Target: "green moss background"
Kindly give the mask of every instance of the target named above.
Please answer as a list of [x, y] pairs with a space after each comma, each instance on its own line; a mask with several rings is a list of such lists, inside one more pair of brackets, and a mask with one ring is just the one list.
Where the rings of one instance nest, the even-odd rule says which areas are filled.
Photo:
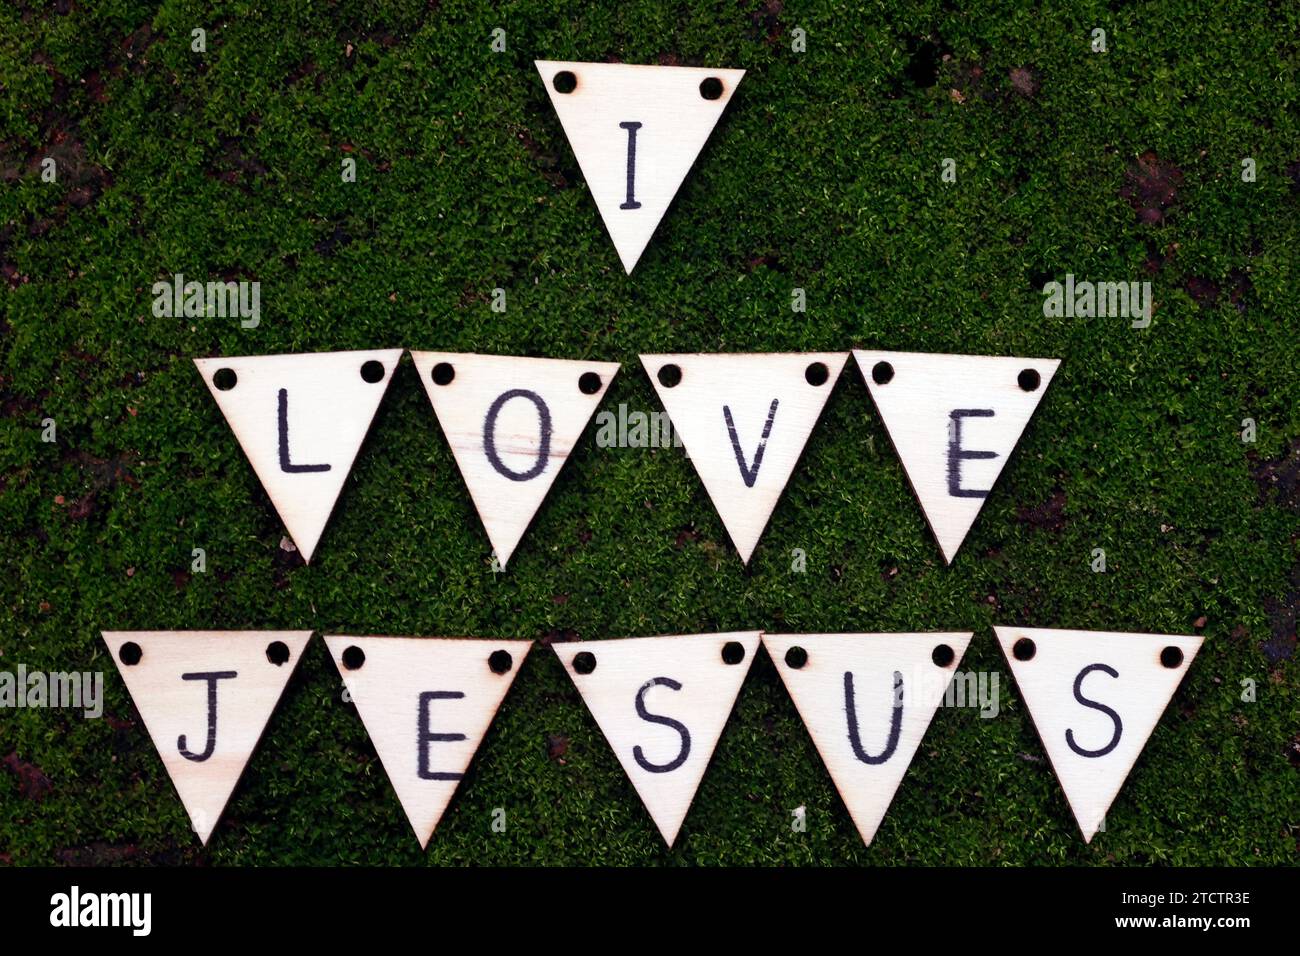
[[[108, 693], [106, 719], [53, 710], [0, 712], [0, 862], [283, 864], [1294, 864], [1300, 835], [1300, 714], [1295, 646], [1300, 573], [1300, 82], [1300, 10], [1288, 3], [917, 3], [763, 2], [233, 3], [26, 1], [0, 7], [0, 668], [103, 669]], [[769, 659], [756, 661], [675, 849], [667, 851], [571, 683], [544, 646], [532, 653], [428, 851], [421, 853], [319, 638], [312, 643], [208, 848], [202, 850], [98, 634], [99, 630], [210, 627], [575, 640], [749, 628], [792, 631], [975, 629], [965, 668], [1002, 671], [1000, 717], [941, 709], [872, 847], [864, 849]], [[197, 357], [395, 346], [621, 360], [605, 409], [659, 410], [637, 352], [877, 348], [1061, 357], [1064, 365], [953, 567], [945, 567], [856, 370], [846, 370], [748, 570], [743, 569], [689, 462], [677, 449], [598, 449], [590, 428], [505, 573], [493, 574], [486, 538], [409, 360], [405, 357], [310, 568], [280, 549], [282, 525], [190, 361]], [[1095, 840], [1085, 847], [991, 635], [993, 623], [1203, 634], [1207, 641]], [[749, 73], [633, 276], [625, 277], [533, 65], [534, 57], [742, 67]], [[262, 282], [262, 324], [154, 318], [149, 286], [174, 274]], [[1044, 319], [1041, 286], [1068, 273], [1097, 280], [1151, 280], [1158, 306], [1151, 328], [1135, 331], [1124, 318]], [[40, 181], [42, 157], [58, 160], [58, 183]], [[358, 182], [339, 181], [344, 156], [357, 158]], [[207, 29], [207, 54], [190, 52], [192, 28]], [[1092, 28], [1107, 30], [1107, 53], [1090, 52]], [[189, 573], [194, 547], [206, 549], [207, 573]], [[958, 182], [939, 181], [944, 157], [957, 160]], [[490, 311], [494, 287], [507, 289], [508, 312]], [[1092, 549], [1106, 549], [1108, 573], [1091, 572]], [[1241, 158], [1255, 158], [1258, 181], [1241, 181]], [[44, 418], [56, 419], [58, 443], [40, 441]], [[494, 807], [507, 809], [506, 833], [490, 831]], [[791, 572], [792, 549], [807, 551], [807, 573]], [[490, 52], [495, 27], [507, 31], [507, 53]], [[791, 311], [792, 289], [806, 289], [807, 313]], [[1257, 443], [1240, 440], [1245, 417], [1257, 421]], [[791, 51], [793, 28], [807, 31], [807, 52]], [[807, 833], [790, 827], [797, 806], [807, 807]]]

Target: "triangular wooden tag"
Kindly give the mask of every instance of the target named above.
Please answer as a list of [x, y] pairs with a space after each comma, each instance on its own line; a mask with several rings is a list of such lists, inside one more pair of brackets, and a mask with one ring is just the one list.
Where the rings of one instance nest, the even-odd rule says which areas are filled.
[[865, 844], [871, 843], [973, 636], [971, 632], [946, 633], [890, 633], [868, 634], [763, 635], [763, 642], [812, 737]]
[[227, 420], [305, 562], [309, 562], [401, 356], [402, 349], [374, 350], [195, 359], [195, 364]]
[[639, 356], [680, 438], [744, 563], [748, 563], [848, 357], [846, 353], [756, 353], [748, 354], [646, 354]]
[[615, 363], [459, 353], [411, 351], [412, 358], [480, 516], [500, 567], [504, 568], [620, 367]]
[[1202, 643], [1200, 636], [1185, 636], [1008, 627], [993, 628], [1086, 842], [1092, 839]]
[[760, 631], [623, 639], [552, 645], [669, 847], [673, 845], [758, 648]]
[[437, 638], [325, 636], [326, 643], [421, 847], [425, 848], [530, 649], [532, 641]]
[[744, 75], [745, 70], [552, 61], [534, 61], [626, 272], [630, 274]]
[[102, 635], [202, 843], [206, 844], [296, 666], [311, 635], [311, 631], [195, 631], [107, 632]]
[[947, 562], [951, 563], [1058, 368], [1059, 360], [1047, 359], [856, 350], [854, 354], [881, 417]]

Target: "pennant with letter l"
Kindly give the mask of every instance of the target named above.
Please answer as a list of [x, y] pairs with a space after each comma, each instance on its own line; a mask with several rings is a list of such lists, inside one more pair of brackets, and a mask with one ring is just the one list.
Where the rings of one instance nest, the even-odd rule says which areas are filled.
[[186, 631], [104, 632], [103, 638], [203, 845], [207, 843], [311, 635], [310, 631]]
[[639, 356], [742, 560], [747, 564], [799, 459], [849, 354], [845, 353], [754, 353], [750, 354], [647, 354]]
[[746, 632], [606, 640], [552, 645], [669, 847], [674, 843], [757, 650], [761, 632]]
[[951, 563], [1044, 394], [1060, 362], [1051, 359], [855, 350], [854, 354], [879, 413], [947, 563]]
[[425, 849], [532, 645], [532, 641], [443, 638], [325, 636], [326, 643], [421, 847]]
[[400, 358], [402, 349], [374, 350], [195, 359], [195, 364], [239, 442], [305, 562], [309, 563]]
[[946, 691], [972, 637], [972, 632], [782, 635], [764, 634], [762, 639], [865, 844], [870, 845]]
[[1086, 843], [1103, 827], [1105, 816], [1203, 642], [1201, 637], [1114, 632], [994, 627], [995, 633]]
[[617, 363], [460, 353], [411, 351], [413, 361], [475, 505], [501, 568], [507, 563], [620, 367]]
[[535, 60], [535, 63], [624, 268], [630, 274], [743, 77], [745, 70]]

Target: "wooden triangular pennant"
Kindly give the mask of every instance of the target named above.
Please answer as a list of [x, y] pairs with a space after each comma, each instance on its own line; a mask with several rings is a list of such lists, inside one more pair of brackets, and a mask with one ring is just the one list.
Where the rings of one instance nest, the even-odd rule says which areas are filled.
[[615, 363], [459, 353], [412, 351], [411, 355], [481, 519], [500, 567], [504, 568], [620, 367]]
[[750, 354], [647, 354], [639, 356], [680, 438], [744, 563], [748, 562], [787, 483], [847, 359], [847, 353], [754, 353]]
[[758, 648], [760, 631], [608, 640], [552, 645], [669, 847], [673, 845]]
[[1185, 636], [1008, 627], [995, 627], [997, 638], [1086, 842], [1090, 842], [1104, 821], [1105, 816], [1202, 643], [1200, 636]]
[[311, 631], [193, 631], [103, 632], [103, 638], [202, 843], [206, 844], [310, 638]]
[[1046, 359], [857, 350], [853, 351], [876, 406], [947, 562], [951, 563], [1044, 394], [1060, 362]]
[[625, 270], [630, 274], [744, 75], [745, 70], [552, 61], [536, 61], [536, 65]]
[[438, 638], [325, 636], [327, 645], [421, 847], [425, 848], [530, 649], [532, 641]]
[[973, 636], [971, 632], [945, 633], [891, 633], [869, 634], [763, 635], [763, 641], [822, 758], [865, 844], [871, 843]]
[[399, 360], [402, 349], [374, 350], [195, 359], [195, 364], [232, 429], [304, 560], [309, 563]]

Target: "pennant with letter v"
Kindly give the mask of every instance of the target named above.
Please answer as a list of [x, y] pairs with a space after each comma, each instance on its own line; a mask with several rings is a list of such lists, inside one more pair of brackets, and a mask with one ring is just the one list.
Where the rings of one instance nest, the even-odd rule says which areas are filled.
[[744, 75], [745, 70], [550, 61], [540, 60], [535, 63], [590, 190], [627, 274], [631, 273]]
[[947, 563], [951, 563], [1044, 394], [1060, 362], [1048, 359], [857, 350], [853, 352], [884, 424]]
[[202, 843], [206, 844], [252, 754], [310, 638], [311, 631], [197, 631], [105, 632], [103, 638]]
[[375, 350], [196, 359], [195, 363], [305, 562], [309, 563], [400, 358], [402, 349]]
[[759, 646], [760, 632], [747, 632], [606, 640], [552, 645], [669, 847], [674, 843]]
[[848, 357], [846, 353], [757, 353], [749, 354], [648, 354], [639, 356], [743, 562], [748, 563]]
[[763, 642], [803, 720], [865, 844], [871, 843], [973, 636], [971, 632], [952, 633], [918, 633], [763, 635]]
[[327, 645], [422, 849], [426, 847], [532, 645], [531, 641], [445, 638], [325, 636]]
[[995, 633], [1086, 843], [1103, 827], [1105, 816], [1203, 642], [1201, 637], [995, 626]]
[[507, 563], [620, 367], [618, 363], [458, 353], [411, 351], [413, 361], [475, 505], [501, 568]]

